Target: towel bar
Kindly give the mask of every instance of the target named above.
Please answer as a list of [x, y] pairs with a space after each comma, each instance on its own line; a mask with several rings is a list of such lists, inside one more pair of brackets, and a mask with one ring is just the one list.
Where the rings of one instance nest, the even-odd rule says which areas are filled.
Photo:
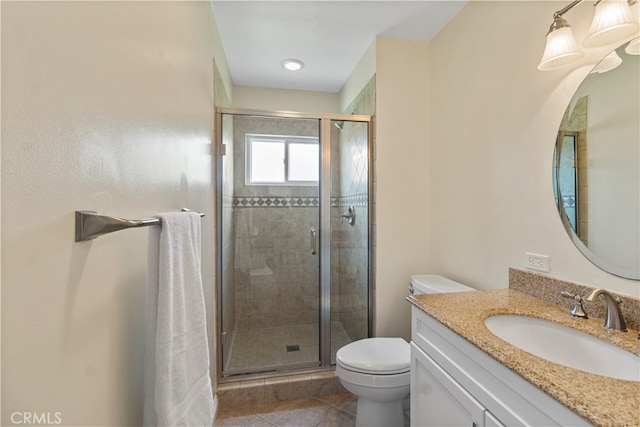
[[[90, 211], [85, 210], [81, 211], [75, 211], [75, 241], [80, 242], [94, 239], [102, 235], [121, 230], [130, 228], [141, 227], [152, 225], [160, 225], [162, 221], [158, 218], [145, 218], [138, 220], [129, 220], [117, 217], [103, 215], [95, 211]], [[187, 209], [182, 209], [183, 212], [192, 212]], [[206, 216], [203, 212], [198, 214], [202, 217]]]

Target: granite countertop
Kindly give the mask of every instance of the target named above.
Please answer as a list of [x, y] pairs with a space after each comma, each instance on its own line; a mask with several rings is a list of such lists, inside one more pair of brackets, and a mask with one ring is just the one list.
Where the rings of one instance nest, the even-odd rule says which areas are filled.
[[493, 335], [485, 325], [484, 320], [492, 315], [505, 314], [526, 315], [554, 321], [582, 331], [640, 355], [640, 343], [637, 331], [631, 329], [627, 332], [607, 330], [602, 327], [603, 320], [598, 318], [582, 319], [572, 318], [565, 308], [512, 289], [498, 289], [444, 294], [412, 295], [407, 300], [489, 355], [575, 412], [596, 425], [640, 426], [640, 382], [614, 379], [581, 371], [548, 361], [520, 349]]

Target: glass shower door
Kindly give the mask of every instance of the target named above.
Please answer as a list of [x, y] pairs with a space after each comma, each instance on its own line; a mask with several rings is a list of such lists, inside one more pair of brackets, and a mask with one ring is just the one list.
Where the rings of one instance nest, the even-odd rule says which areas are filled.
[[225, 152], [222, 161], [222, 211], [220, 229], [222, 238], [221, 261], [221, 310], [223, 327], [222, 370], [224, 376], [320, 365], [319, 332], [319, 214], [320, 132], [318, 119], [258, 116], [222, 113], [222, 136]]
[[369, 337], [369, 315], [370, 299], [369, 273], [370, 269], [369, 232], [369, 123], [344, 120], [332, 120], [331, 131], [331, 215], [331, 273], [330, 282], [331, 304], [331, 363], [335, 365], [335, 355], [337, 350], [350, 342]]
[[370, 328], [370, 238], [369, 189], [371, 185], [369, 170], [369, 117], [344, 115], [313, 117], [291, 113], [260, 115], [231, 110], [218, 115], [224, 153], [219, 160], [218, 199], [219, 276], [218, 281], [219, 321], [221, 350], [218, 357], [222, 377], [314, 368], [327, 368], [334, 364], [337, 350], [352, 341], [368, 337]]

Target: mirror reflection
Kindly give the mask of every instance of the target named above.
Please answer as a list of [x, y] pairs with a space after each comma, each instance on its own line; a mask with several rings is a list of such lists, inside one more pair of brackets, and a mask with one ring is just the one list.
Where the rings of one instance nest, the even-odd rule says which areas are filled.
[[[626, 43], [597, 65], [579, 87], [566, 110], [559, 129], [554, 154], [554, 189], [557, 206], [566, 229], [575, 244], [589, 260], [604, 270], [625, 278], [640, 280], [640, 56], [625, 52]], [[616, 56], [620, 58], [612, 63], [611, 58]]]

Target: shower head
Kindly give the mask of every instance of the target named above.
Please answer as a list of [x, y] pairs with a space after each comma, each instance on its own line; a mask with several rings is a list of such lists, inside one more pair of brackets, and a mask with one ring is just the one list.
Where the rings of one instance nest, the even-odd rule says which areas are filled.
[[344, 122], [345, 121], [340, 120], [339, 121], [335, 121], [333, 122], [336, 127], [341, 130], [343, 130]]

